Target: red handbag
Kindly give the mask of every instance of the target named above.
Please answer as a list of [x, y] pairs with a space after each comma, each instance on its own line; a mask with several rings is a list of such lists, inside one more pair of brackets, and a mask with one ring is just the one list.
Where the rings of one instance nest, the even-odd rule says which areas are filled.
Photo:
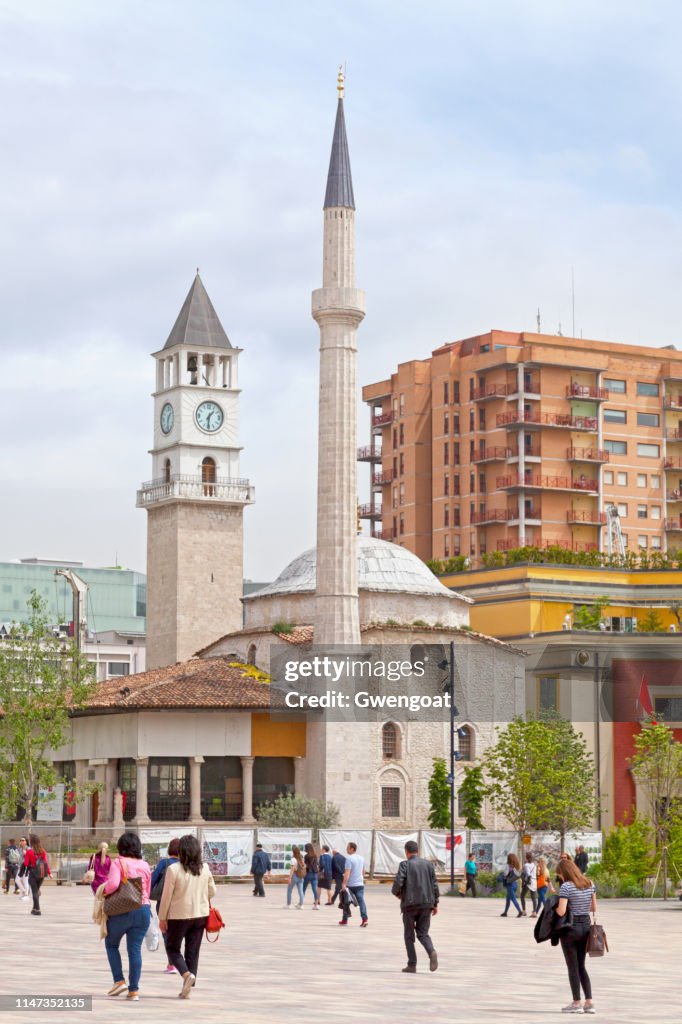
[[[209, 903], [209, 912], [205, 927], [207, 942], [216, 942], [219, 937], [221, 929], [225, 928], [225, 924], [219, 911]], [[215, 933], [215, 938], [210, 940], [209, 936]]]

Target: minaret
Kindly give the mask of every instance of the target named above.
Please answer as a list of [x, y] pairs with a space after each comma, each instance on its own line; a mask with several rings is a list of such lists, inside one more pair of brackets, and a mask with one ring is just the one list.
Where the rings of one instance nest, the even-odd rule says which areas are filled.
[[355, 208], [343, 106], [344, 78], [340, 67], [338, 78], [338, 103], [324, 205], [323, 286], [312, 293], [312, 315], [320, 327], [320, 369], [318, 447], [317, 552], [317, 570], [314, 645], [360, 644], [357, 573], [356, 508], [357, 502], [356, 467], [357, 351], [356, 333], [365, 311], [364, 293], [355, 287]]

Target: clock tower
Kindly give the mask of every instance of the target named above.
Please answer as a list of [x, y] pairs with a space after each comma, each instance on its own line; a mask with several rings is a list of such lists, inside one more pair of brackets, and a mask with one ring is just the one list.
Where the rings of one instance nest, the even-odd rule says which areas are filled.
[[243, 508], [254, 501], [254, 491], [247, 480], [240, 479], [238, 359], [241, 349], [232, 347], [198, 273], [163, 349], [153, 354], [156, 364], [152, 461], [152, 479], [137, 492], [137, 506], [148, 510], [147, 561], [147, 668], [161, 667], [190, 658], [199, 649], [228, 632], [242, 628], [243, 545]]

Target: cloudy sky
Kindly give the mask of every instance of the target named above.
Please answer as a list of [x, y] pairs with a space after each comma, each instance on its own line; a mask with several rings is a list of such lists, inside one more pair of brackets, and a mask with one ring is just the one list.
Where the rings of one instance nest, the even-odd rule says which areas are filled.
[[[403, 0], [289, 1], [183, 0], [0, 0], [0, 300], [2, 481], [0, 560], [36, 555], [145, 569], [145, 514], [134, 507], [136, 486], [150, 475], [152, 352], [163, 345], [197, 267], [241, 359], [243, 472], [257, 485], [257, 504], [246, 511], [246, 576], [269, 580], [314, 539], [317, 327], [310, 317], [310, 291], [321, 284], [321, 209], [335, 107], [336, 65], [347, 62], [346, 112], [357, 206], [358, 282], [367, 292], [367, 317], [360, 330], [360, 382], [368, 383], [445, 342], [490, 329], [534, 329], [539, 306], [545, 330], [570, 332], [571, 267], [575, 273], [577, 334], [655, 346], [682, 342], [681, 96], [681, 8], [674, 2], [519, 0]], [[367, 439], [367, 419], [362, 411], [359, 440]]]

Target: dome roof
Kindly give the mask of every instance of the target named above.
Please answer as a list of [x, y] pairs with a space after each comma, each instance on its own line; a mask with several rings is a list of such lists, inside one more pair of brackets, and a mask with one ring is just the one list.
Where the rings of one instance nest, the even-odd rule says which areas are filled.
[[[357, 539], [358, 581], [358, 590], [418, 594], [441, 597], [456, 598], [470, 604], [470, 599], [446, 588], [417, 556], [399, 545], [366, 536]], [[244, 598], [248, 601], [273, 595], [314, 592], [316, 583], [316, 549], [312, 548], [294, 559], [273, 583]]]

